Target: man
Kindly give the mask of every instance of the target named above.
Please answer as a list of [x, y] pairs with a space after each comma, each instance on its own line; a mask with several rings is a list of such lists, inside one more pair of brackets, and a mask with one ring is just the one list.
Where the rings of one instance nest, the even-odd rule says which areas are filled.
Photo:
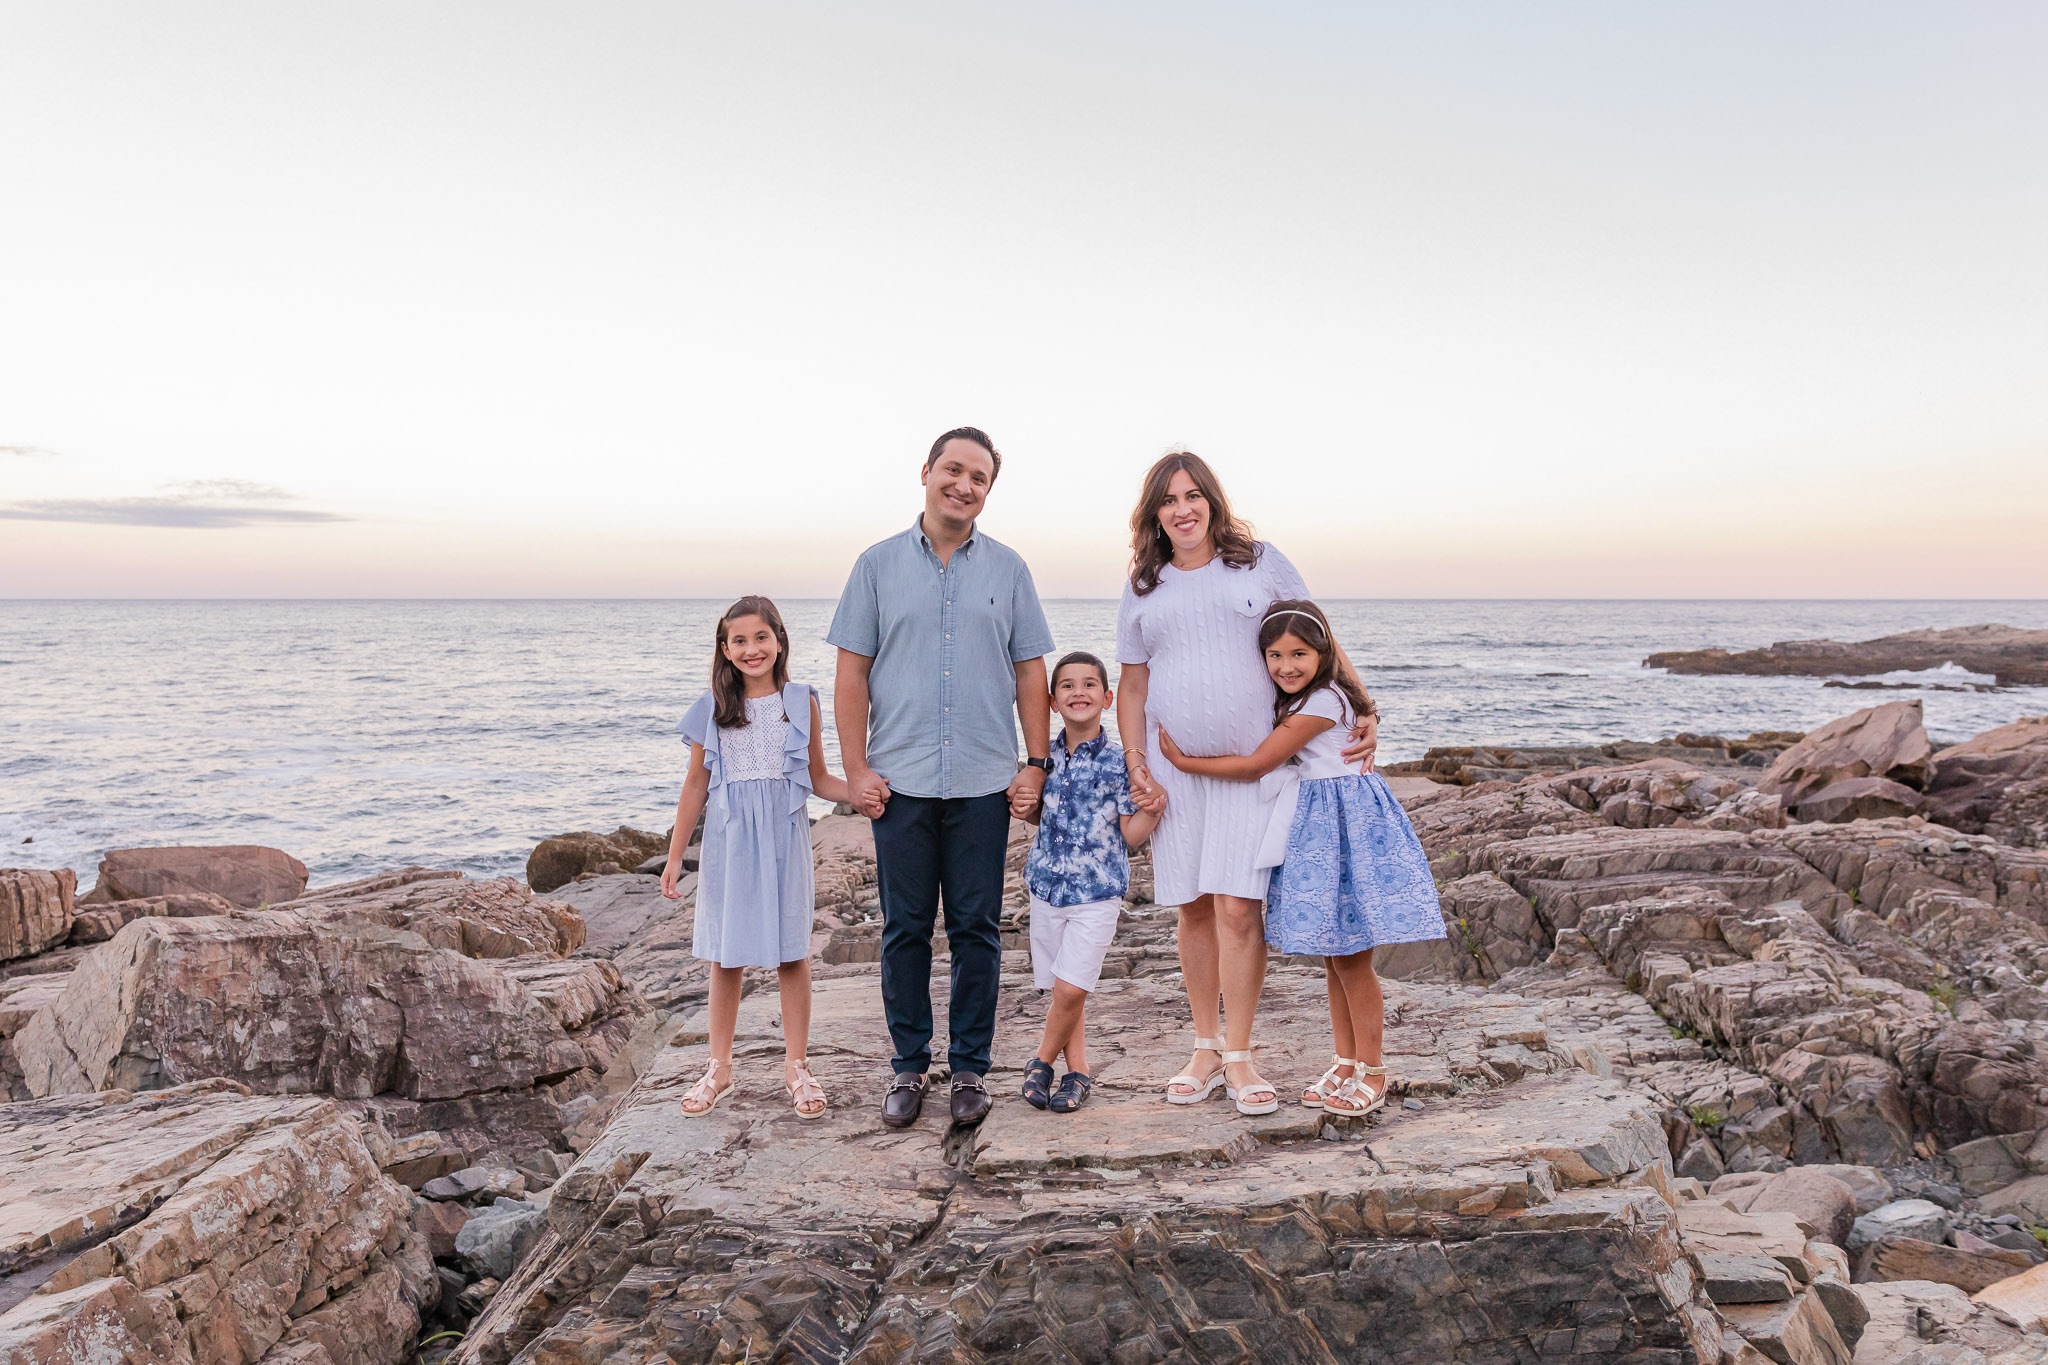
[[[855, 806], [873, 819], [883, 917], [882, 989], [895, 1054], [882, 1117], [890, 1127], [909, 1127], [920, 1115], [930, 1065], [932, 932], [942, 894], [951, 959], [949, 1018], [952, 1120], [968, 1124], [984, 1117], [1000, 968], [999, 918], [1009, 817], [1035, 812], [1050, 761], [1045, 660], [1053, 644], [1029, 571], [1018, 554], [977, 530], [976, 519], [1000, 470], [1000, 457], [986, 433], [964, 426], [937, 438], [924, 465], [925, 507], [910, 529], [865, 550], [849, 578], [826, 639], [838, 649], [834, 710], [845, 771]], [[1028, 758], [1020, 771], [1012, 715], [1021, 721]]]

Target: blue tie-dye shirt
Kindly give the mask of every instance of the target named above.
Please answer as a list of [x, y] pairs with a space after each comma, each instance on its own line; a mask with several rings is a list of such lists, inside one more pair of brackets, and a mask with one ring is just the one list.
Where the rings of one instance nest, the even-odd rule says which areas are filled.
[[1129, 885], [1129, 859], [1118, 816], [1137, 813], [1122, 752], [1105, 731], [1070, 751], [1064, 735], [1052, 746], [1052, 766], [1043, 789], [1040, 828], [1027, 857], [1025, 877], [1029, 893], [1048, 904], [1062, 908], [1123, 897]]

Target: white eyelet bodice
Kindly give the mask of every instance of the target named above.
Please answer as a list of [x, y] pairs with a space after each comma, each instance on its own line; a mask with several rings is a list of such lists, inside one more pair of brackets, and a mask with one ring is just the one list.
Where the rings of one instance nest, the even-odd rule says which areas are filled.
[[789, 722], [784, 716], [784, 702], [780, 693], [762, 697], [748, 699], [746, 705], [749, 724], [736, 729], [720, 728], [720, 747], [723, 779], [728, 782], [782, 778]]

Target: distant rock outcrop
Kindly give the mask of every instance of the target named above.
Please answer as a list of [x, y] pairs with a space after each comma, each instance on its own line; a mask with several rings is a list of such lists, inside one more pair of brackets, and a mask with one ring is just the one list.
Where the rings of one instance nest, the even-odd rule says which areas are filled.
[[1929, 670], [1952, 664], [1975, 672], [1994, 675], [2000, 685], [2048, 685], [2048, 630], [2025, 630], [2002, 625], [1987, 624], [1940, 630], [1925, 629], [1859, 642], [1812, 640], [1778, 642], [1766, 648], [1738, 653], [1717, 649], [1652, 653], [1644, 665], [1682, 674], [1727, 674], [1777, 676], [1865, 676], [1900, 671]]

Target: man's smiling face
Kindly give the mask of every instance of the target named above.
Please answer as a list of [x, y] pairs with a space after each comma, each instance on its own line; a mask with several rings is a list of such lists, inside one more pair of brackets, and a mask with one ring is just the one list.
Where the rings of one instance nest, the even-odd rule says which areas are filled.
[[990, 453], [974, 441], [955, 437], [943, 446], [938, 457], [921, 477], [926, 491], [926, 515], [957, 533], [964, 533], [979, 514], [993, 481], [995, 465]]

